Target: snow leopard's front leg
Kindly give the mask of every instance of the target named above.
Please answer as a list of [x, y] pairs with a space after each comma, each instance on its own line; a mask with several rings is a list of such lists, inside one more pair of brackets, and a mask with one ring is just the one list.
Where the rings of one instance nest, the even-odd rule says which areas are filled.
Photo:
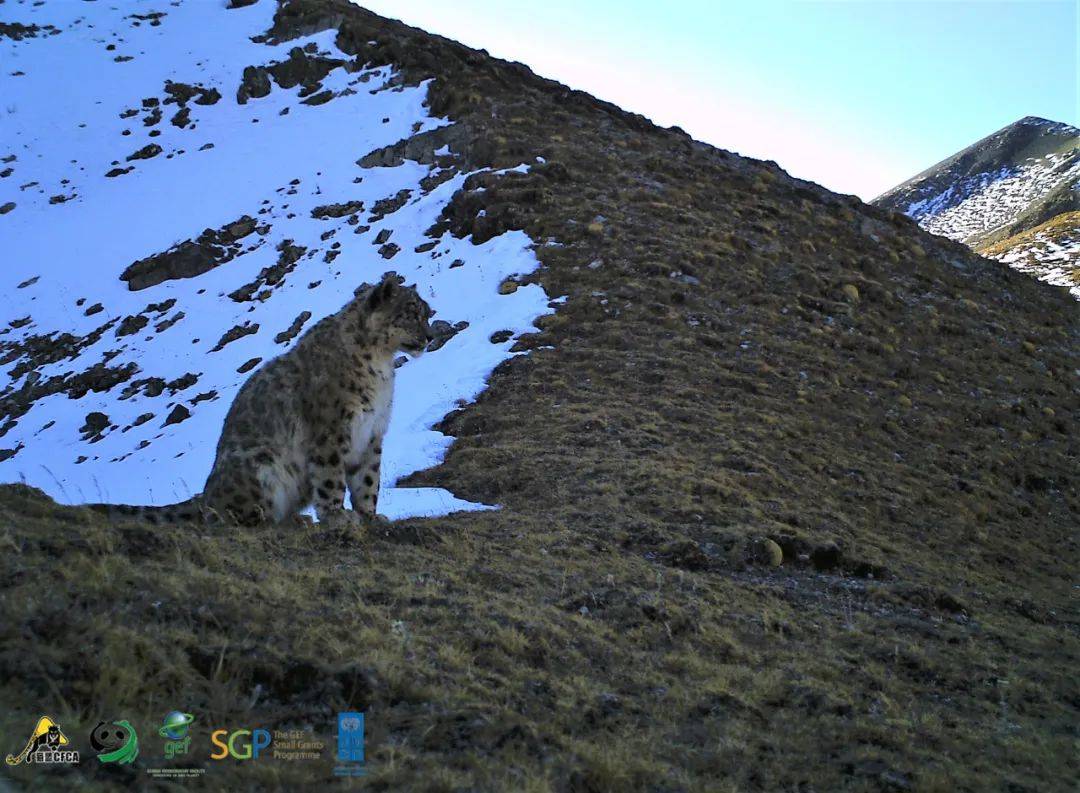
[[374, 438], [355, 463], [346, 470], [352, 508], [356, 512], [368, 520], [373, 520], [376, 514], [380, 481], [382, 438]]

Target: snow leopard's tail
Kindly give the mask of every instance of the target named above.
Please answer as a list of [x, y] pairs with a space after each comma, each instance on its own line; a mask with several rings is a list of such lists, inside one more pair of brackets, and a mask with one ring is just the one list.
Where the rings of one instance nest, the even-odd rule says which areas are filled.
[[210, 515], [204, 506], [200, 498], [197, 496], [185, 501], [170, 505], [158, 506], [137, 506], [117, 504], [86, 504], [88, 508], [105, 515], [114, 520], [131, 519], [145, 521], [154, 524], [177, 523], [208, 523]]

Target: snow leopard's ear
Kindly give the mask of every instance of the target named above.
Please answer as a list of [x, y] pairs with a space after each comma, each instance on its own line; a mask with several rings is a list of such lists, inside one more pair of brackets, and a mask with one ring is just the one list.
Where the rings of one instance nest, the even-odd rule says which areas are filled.
[[377, 286], [372, 291], [368, 297], [367, 302], [368, 308], [373, 311], [385, 306], [391, 299], [397, 286], [396, 280], [390, 278], [386, 278]]

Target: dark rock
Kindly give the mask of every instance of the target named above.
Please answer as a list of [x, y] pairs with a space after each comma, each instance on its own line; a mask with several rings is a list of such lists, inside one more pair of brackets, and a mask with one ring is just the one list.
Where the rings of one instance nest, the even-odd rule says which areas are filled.
[[244, 322], [246, 323], [235, 325], [223, 334], [211, 352], [216, 352], [221, 350], [227, 345], [240, 338], [257, 333], [260, 327], [259, 323]]
[[140, 315], [130, 315], [122, 320], [116, 332], [116, 337], [121, 337], [134, 334], [146, 326], [149, 321], [147, 317]]
[[162, 426], [164, 427], [183, 422], [190, 417], [191, 413], [184, 405], [178, 404], [172, 410], [167, 417]]
[[249, 234], [256, 228], [256, 221], [246, 215], [218, 230], [207, 229], [195, 240], [187, 240], [166, 251], [135, 262], [122, 272], [120, 279], [128, 283], [130, 291], [136, 291], [156, 285], [165, 281], [198, 276], [229, 261], [242, 252], [236, 241]]
[[363, 201], [351, 201], [349, 202], [317, 206], [311, 212], [311, 216], [318, 219], [337, 218], [343, 217], [347, 215], [352, 215], [363, 210]]
[[170, 123], [175, 126], [181, 128], [187, 126], [190, 121], [190, 109], [187, 107], [183, 107], [171, 118]]
[[192, 373], [186, 373], [186, 374], [167, 383], [166, 386], [172, 395], [193, 385], [197, 382], [199, 375]]
[[836, 543], [831, 542], [816, 546], [810, 553], [810, 561], [816, 569], [823, 571], [834, 569], [840, 565], [842, 558], [842, 551]]
[[403, 207], [410, 197], [413, 191], [406, 189], [401, 189], [393, 196], [378, 200], [374, 203], [369, 221], [372, 222], [377, 221]]
[[302, 100], [302, 103], [311, 106], [315, 106], [324, 104], [332, 99], [334, 95], [332, 91], [328, 90], [325, 90]]
[[311, 86], [320, 83], [332, 69], [345, 65], [346, 61], [342, 60], [310, 55], [298, 47], [294, 47], [290, 52], [287, 60], [272, 65], [267, 68], [279, 87], [287, 89], [298, 85]]
[[468, 322], [461, 321], [453, 325], [445, 320], [436, 320], [430, 323], [430, 331], [433, 339], [428, 345], [426, 349], [429, 352], [437, 350], [443, 346], [458, 333], [468, 327]]
[[110, 418], [104, 413], [95, 411], [86, 415], [84, 424], [79, 430], [83, 437], [83, 440], [100, 440], [103, 432], [110, 426]]
[[287, 329], [275, 335], [274, 342], [282, 344], [287, 343], [297, 335], [303, 326], [311, 318], [311, 311], [304, 311], [296, 317]]
[[268, 95], [272, 87], [269, 74], [264, 67], [246, 66], [243, 72], [241, 84], [237, 91], [237, 104], [245, 104], [250, 98], [260, 98]]
[[152, 143], [143, 147], [127, 157], [127, 161], [143, 159], [148, 159], [158, 155], [162, 152], [161, 146]]

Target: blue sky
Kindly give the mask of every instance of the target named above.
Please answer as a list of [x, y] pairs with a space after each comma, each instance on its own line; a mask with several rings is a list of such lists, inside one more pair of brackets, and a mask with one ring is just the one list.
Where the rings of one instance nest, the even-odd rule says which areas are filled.
[[529, 65], [536, 72], [648, 116], [662, 126], [677, 124], [696, 138], [749, 156], [775, 160], [792, 174], [869, 199], [980, 138], [1028, 114], [1078, 124], [1078, 0], [776, 0], [635, 2], [631, 0], [546, 0], [542, 4], [496, 0], [360, 0], [369, 9]]

